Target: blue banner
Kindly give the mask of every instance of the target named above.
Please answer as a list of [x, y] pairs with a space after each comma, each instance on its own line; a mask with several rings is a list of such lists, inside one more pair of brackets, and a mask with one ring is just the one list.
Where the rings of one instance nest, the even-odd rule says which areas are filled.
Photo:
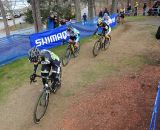
[[116, 26], [117, 24], [117, 16], [119, 15], [116, 14], [111, 15], [110, 17], [112, 21], [112, 23], [110, 25], [112, 28]]
[[150, 124], [150, 129], [148, 130], [156, 130], [157, 128], [158, 114], [159, 109], [160, 105], [160, 82], [159, 82], [157, 94], [154, 105], [153, 112], [152, 111], [152, 116]]
[[39, 48], [40, 49], [45, 49], [57, 46], [61, 44], [62, 44], [62, 40], [66, 40], [67, 38], [66, 30], [66, 26], [63, 26], [50, 30], [43, 32], [30, 35], [30, 41], [31, 47], [35, 46]]
[[[30, 35], [30, 41], [31, 47], [35, 46], [39, 48], [40, 49], [44, 49], [51, 48], [57, 46], [62, 45], [62, 40], [66, 40], [68, 38], [66, 32], [66, 26], [60, 26], [60, 27], [50, 30], [39, 33], [34, 34]], [[89, 21], [84, 25], [83, 26], [83, 22], [80, 22], [72, 24], [76, 29], [80, 31], [80, 37], [82, 38], [93, 35], [93, 34], [95, 31], [97, 27], [96, 24], [97, 26], [97, 19], [93, 19]], [[117, 24], [116, 20], [117, 18], [117, 14], [114, 14], [110, 16], [110, 17], [112, 21], [110, 25], [111, 27], [115, 27]]]

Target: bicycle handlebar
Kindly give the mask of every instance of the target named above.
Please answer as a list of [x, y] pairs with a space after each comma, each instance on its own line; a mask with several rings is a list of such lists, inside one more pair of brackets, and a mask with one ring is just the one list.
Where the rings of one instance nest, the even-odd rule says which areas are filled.
[[[36, 77], [43, 78], [48, 79], [46, 80], [50, 80], [52, 79], [48, 77], [50, 76], [46, 77], [42, 76], [36, 74], [35, 77], [36, 79]], [[30, 79], [30, 84], [33, 82], [37, 82], [37, 80], [33, 79], [35, 80]]]

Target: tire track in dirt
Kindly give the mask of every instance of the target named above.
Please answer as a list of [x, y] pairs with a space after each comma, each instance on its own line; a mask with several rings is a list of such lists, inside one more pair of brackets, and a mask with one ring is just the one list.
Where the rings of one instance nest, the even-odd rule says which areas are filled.
[[[82, 45], [79, 57], [72, 59], [68, 66], [63, 69], [62, 84], [62, 88], [58, 91], [56, 95], [51, 95], [49, 106], [46, 114], [44, 118], [39, 125], [35, 125], [32, 120], [32, 115], [34, 106], [39, 93], [39, 89], [41, 89], [41, 85], [40, 82], [33, 85], [27, 84], [22, 87], [14, 91], [12, 95], [8, 99], [6, 104], [0, 106], [0, 128], [3, 130], [47, 130], [59, 128], [58, 127], [57, 121], [61, 121], [61, 118], [69, 104], [70, 101], [75, 94], [80, 91], [84, 89], [82, 85], [77, 86], [79, 83], [83, 83], [82, 78], [85, 71], [89, 71], [90, 69], [94, 69], [99, 64], [109, 64], [107, 63], [117, 64], [118, 60], [125, 56], [125, 54], [132, 56], [136, 53], [140, 53], [144, 50], [145, 52], [148, 47], [136, 43], [136, 42], [140, 40], [150, 42], [150, 39], [139, 38], [138, 36], [142, 33], [146, 34], [146, 31], [137, 32], [137, 27], [133, 27], [133, 24], [128, 24], [119, 27], [112, 32], [112, 40], [110, 48], [105, 52], [101, 52], [99, 56], [93, 59], [92, 53], [93, 41], [91, 40], [87, 44]], [[140, 48], [137, 50], [137, 44]], [[133, 35], [138, 37], [133, 37]], [[131, 44], [135, 42], [136, 44]], [[130, 42], [130, 44], [127, 43]]]

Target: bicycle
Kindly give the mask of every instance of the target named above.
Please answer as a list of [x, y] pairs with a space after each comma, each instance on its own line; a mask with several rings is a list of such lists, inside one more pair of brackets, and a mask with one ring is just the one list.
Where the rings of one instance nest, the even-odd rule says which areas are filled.
[[74, 45], [75, 45], [75, 42], [69, 42], [71, 43], [67, 42], [67, 47], [65, 53], [62, 58], [62, 65], [65, 66], [68, 64], [71, 58], [72, 55], [74, 58], [78, 56], [80, 49], [80, 42], [77, 49]]
[[111, 38], [111, 36], [109, 35], [106, 37], [104, 33], [100, 34], [98, 34], [100, 37], [95, 43], [93, 47], [92, 54], [93, 52], [93, 56], [97, 56], [98, 55], [100, 50], [105, 49], [103, 50], [107, 50], [110, 44]]
[[[56, 93], [57, 91], [61, 86], [61, 79], [62, 71], [60, 68], [60, 72], [58, 76], [60, 82], [57, 81], [55, 84], [55, 88], [53, 89], [51, 86], [51, 85], [53, 82], [51, 78], [48, 78], [51, 76], [47, 77], [43, 77], [39, 75], [36, 75], [36, 77], [42, 78], [46, 78], [46, 82], [47, 81], [46, 83], [43, 87], [43, 89], [41, 93], [40, 94], [34, 109], [33, 117], [34, 123], [38, 124], [42, 118], [45, 114], [48, 106], [50, 93]], [[30, 80], [30, 83], [35, 82], [37, 81], [35, 80]]]

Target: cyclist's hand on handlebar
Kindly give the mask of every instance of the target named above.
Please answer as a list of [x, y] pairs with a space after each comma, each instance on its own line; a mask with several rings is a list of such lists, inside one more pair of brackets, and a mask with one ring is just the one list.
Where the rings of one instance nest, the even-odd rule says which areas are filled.
[[31, 76], [30, 74], [30, 83], [35, 82], [36, 74], [34, 72]]

